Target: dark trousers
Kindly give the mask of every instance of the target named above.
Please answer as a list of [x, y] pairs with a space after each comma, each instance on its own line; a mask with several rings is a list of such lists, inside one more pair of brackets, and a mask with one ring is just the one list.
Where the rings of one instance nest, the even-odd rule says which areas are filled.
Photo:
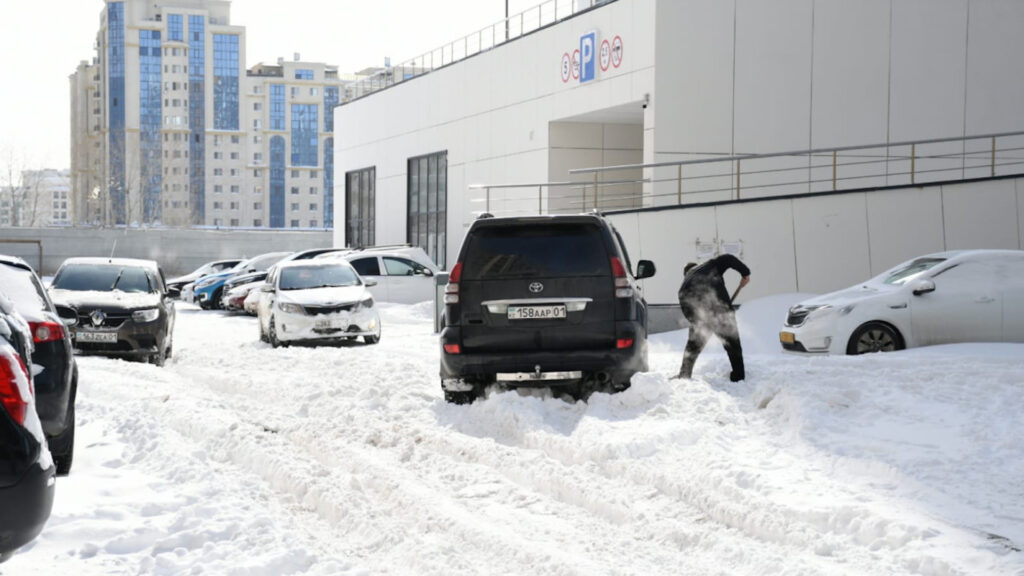
[[732, 369], [730, 380], [734, 382], [745, 379], [745, 370], [740, 339], [734, 311], [729, 307], [722, 306], [702, 307], [692, 305], [680, 300], [681, 308], [690, 325], [688, 338], [679, 374], [680, 378], [691, 378], [694, 365], [698, 357], [711, 335], [717, 336], [722, 342], [731, 364]]

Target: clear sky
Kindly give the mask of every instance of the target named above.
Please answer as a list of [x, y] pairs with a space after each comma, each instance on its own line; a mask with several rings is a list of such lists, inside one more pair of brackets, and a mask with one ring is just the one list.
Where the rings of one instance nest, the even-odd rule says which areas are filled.
[[[232, 0], [231, 24], [246, 26], [246, 65], [275, 62], [279, 56], [290, 60], [297, 51], [303, 59], [337, 65], [342, 73], [354, 72], [370, 66], [381, 66], [387, 56], [396, 64], [502, 20], [505, 13], [505, 0]], [[0, 90], [0, 172], [9, 168], [70, 168], [70, 97], [69, 78], [80, 61], [94, 58], [93, 45], [105, 3], [101, 0], [0, 0], [0, 49], [6, 81]], [[540, 4], [543, 0], [509, 0], [509, 11], [514, 14]]]

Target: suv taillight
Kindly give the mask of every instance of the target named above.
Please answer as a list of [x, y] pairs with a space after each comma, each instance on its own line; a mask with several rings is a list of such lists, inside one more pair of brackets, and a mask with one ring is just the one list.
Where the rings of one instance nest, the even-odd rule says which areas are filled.
[[614, 280], [615, 294], [616, 298], [631, 298], [633, 295], [633, 291], [629, 284], [626, 269], [621, 260], [617, 257], [611, 257], [611, 263]]
[[28, 379], [28, 371], [20, 358], [8, 349], [7, 351], [0, 350], [0, 402], [18, 425], [24, 425], [25, 418], [28, 410], [28, 402], [23, 397], [18, 383], [19, 371], [22, 377]]
[[32, 322], [30, 325], [34, 341], [36, 344], [60, 340], [64, 337], [64, 328], [62, 324], [54, 322]]
[[457, 304], [459, 301], [459, 282], [461, 278], [462, 267], [462, 263], [458, 262], [453, 267], [449, 274], [448, 284], [446, 286], [444, 300], [445, 304]]

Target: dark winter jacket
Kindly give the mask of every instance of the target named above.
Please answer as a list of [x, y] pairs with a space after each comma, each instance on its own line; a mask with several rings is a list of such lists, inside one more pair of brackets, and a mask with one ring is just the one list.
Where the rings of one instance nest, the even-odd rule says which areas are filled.
[[750, 275], [750, 269], [736, 257], [730, 254], [722, 254], [703, 263], [693, 268], [685, 276], [679, 291], [678, 296], [681, 303], [686, 302], [695, 307], [705, 307], [714, 303], [713, 299], [723, 306], [731, 306], [731, 300], [723, 279], [724, 272], [730, 269], [737, 271], [743, 277]]

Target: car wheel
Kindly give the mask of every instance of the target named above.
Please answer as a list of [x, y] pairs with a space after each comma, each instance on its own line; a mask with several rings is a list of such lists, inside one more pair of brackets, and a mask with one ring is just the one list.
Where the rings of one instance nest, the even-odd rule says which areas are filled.
[[56, 468], [56, 472], [58, 476], [68, 476], [72, 465], [74, 450], [75, 422], [75, 414], [74, 403], [69, 406], [67, 418], [67, 426], [64, 431], [60, 434], [47, 440]]
[[269, 339], [263, 327], [262, 322], [258, 322], [259, 326], [258, 325], [259, 331], [259, 340], [262, 342], [268, 343]]
[[210, 302], [210, 309], [223, 309], [223, 306], [221, 304], [221, 300], [223, 292], [222, 288], [215, 290], [212, 296]]
[[485, 386], [481, 383], [475, 382], [472, 389], [467, 391], [453, 391], [443, 390], [446, 403], [461, 405], [470, 404], [484, 395]]
[[278, 338], [276, 328], [276, 322], [274, 317], [272, 316], [269, 322], [269, 333], [268, 337], [272, 347], [277, 348], [281, 346], [282, 342]]
[[363, 337], [364, 342], [368, 345], [372, 345], [376, 344], [380, 341], [381, 335], [381, 331], [379, 328], [376, 335], [368, 335]]
[[892, 326], [879, 322], [869, 322], [855, 330], [849, 341], [847, 348], [847, 354], [856, 355], [873, 352], [887, 352], [904, 349], [905, 345], [899, 333]]

